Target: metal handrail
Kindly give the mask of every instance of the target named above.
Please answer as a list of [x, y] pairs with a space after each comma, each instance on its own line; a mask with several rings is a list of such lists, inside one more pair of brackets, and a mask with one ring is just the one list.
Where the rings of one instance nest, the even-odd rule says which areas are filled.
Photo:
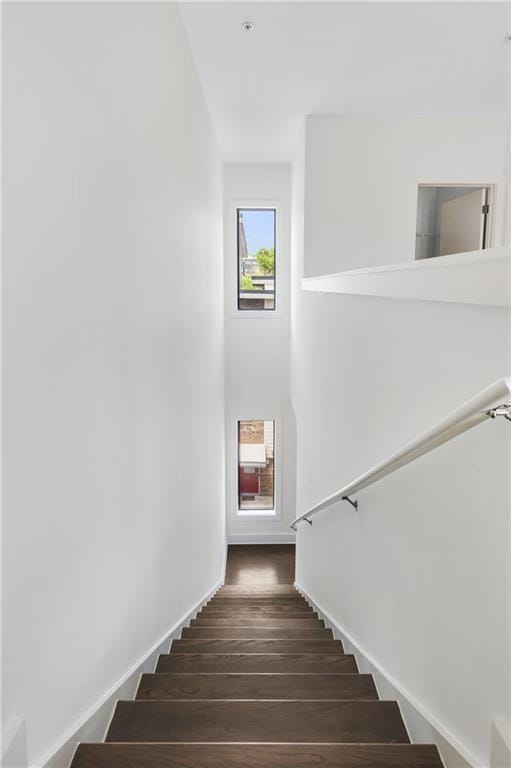
[[327, 497], [293, 520], [290, 527], [296, 530], [297, 524], [303, 520], [312, 525], [310, 518], [319, 512], [341, 501], [348, 501], [353, 507], [358, 508], [358, 502], [350, 497], [449, 440], [490, 418], [503, 417], [511, 421], [511, 377], [504, 377], [492, 384], [400, 450], [336, 492]]

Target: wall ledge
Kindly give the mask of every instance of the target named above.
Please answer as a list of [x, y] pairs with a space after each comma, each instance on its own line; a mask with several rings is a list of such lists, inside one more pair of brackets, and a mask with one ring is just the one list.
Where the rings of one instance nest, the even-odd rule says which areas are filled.
[[403, 262], [324, 275], [301, 278], [302, 290], [323, 293], [355, 294], [379, 297], [503, 307], [511, 307], [511, 248], [502, 247], [417, 261]]

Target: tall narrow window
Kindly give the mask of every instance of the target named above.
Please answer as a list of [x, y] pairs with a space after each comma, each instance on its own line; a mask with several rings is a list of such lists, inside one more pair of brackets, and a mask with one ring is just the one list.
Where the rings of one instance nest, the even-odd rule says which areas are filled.
[[269, 208], [262, 209], [246, 208], [237, 210], [237, 253], [238, 265], [237, 269], [238, 279], [238, 310], [251, 310], [262, 311], [275, 309], [275, 289], [276, 229], [276, 210]]
[[275, 422], [270, 420], [247, 420], [238, 422], [238, 512], [262, 511], [271, 512], [275, 509]]

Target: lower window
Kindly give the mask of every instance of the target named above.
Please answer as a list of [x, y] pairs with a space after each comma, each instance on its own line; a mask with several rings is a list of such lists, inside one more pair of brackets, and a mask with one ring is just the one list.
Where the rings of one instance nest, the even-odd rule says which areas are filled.
[[271, 420], [244, 420], [238, 422], [238, 512], [272, 512], [275, 508], [275, 422]]

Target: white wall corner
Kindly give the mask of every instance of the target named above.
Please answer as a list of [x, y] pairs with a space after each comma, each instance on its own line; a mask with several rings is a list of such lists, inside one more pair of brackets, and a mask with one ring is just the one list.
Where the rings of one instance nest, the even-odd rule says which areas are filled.
[[491, 768], [511, 768], [511, 723], [506, 721], [502, 718], [498, 718], [492, 722], [491, 729]]
[[[436, 745], [446, 768], [490, 768], [470, 750], [399, 682], [338, 623], [330, 615], [299, 583], [295, 582], [295, 587], [325, 622], [326, 626], [332, 629], [335, 638], [342, 640], [345, 652], [354, 654], [360, 672], [373, 674], [380, 697], [385, 700], [397, 700], [412, 743], [432, 743]], [[492, 763], [491, 768], [508, 768], [508, 766], [498, 765]]]
[[[141, 674], [154, 672], [158, 656], [162, 653], [168, 653], [172, 640], [180, 636], [182, 630], [224, 582], [226, 557], [223, 565], [224, 569], [222, 578], [150, 648], [60, 736], [59, 740], [30, 768], [67, 768], [79, 743], [103, 741], [105, 737], [113, 715], [116, 702], [120, 700], [128, 700], [133, 698], [138, 687]], [[13, 768], [21, 763], [1, 763], [8, 768]]]
[[25, 717], [23, 711], [18, 711], [15, 715], [2, 734], [1, 745], [1, 765], [6, 768], [18, 768], [26, 765], [27, 746]]

